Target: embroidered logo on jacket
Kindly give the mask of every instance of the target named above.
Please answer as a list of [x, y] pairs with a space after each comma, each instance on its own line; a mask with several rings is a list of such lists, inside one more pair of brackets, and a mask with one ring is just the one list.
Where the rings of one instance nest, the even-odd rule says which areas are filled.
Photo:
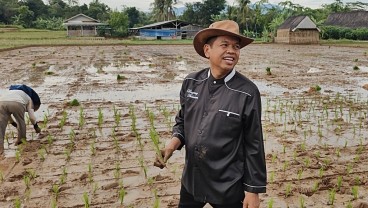
[[195, 99], [198, 99], [198, 93], [196, 92], [194, 92], [190, 89], [188, 89], [187, 92], [187, 97]]

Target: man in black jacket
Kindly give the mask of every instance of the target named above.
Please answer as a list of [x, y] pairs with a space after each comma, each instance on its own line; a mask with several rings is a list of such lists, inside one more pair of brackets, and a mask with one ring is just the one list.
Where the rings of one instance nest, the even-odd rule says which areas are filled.
[[212, 24], [207, 28], [198, 32], [193, 41], [196, 52], [201, 56], [208, 59], [210, 67], [188, 75], [183, 82], [180, 94], [180, 100], [181, 108], [176, 117], [176, 123], [173, 128], [173, 137], [168, 145], [161, 151], [163, 160], [157, 158], [155, 165], [162, 169], [175, 150], [180, 149], [185, 146], [186, 153], [179, 204], [179, 208], [202, 208], [207, 202], [216, 208], [253, 208], [261, 206], [258, 194], [266, 191], [266, 169], [261, 118], [261, 102], [259, 90], [254, 83], [234, 69], [239, 59], [240, 49], [254, 41], [240, 34], [238, 24], [230, 20], [224, 20]]

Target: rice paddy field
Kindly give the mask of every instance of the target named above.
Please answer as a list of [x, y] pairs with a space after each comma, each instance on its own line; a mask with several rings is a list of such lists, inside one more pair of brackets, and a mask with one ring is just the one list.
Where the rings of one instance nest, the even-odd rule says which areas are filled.
[[[160, 207], [177, 207], [185, 152], [177, 150], [164, 170], [153, 166], [156, 152], [170, 140], [175, 115], [179, 108], [179, 92], [183, 78], [189, 73], [207, 67], [207, 60], [198, 56], [191, 45], [114, 45], [79, 45], [39, 46], [8, 49], [0, 52], [0, 93], [13, 84], [23, 83], [33, 87], [40, 95], [42, 104], [40, 110], [36, 112], [42, 131], [39, 135], [33, 132], [32, 125], [27, 125], [27, 141], [19, 146], [14, 146], [17, 130], [9, 124], [5, 144], [5, 155], [0, 161], [0, 207], [126, 207], [137, 208]], [[262, 97], [262, 119], [266, 153], [268, 182], [267, 193], [260, 195], [262, 207], [314, 207], [318, 208], [333, 207], [368, 207], [368, 118], [368, 49], [364, 47], [325, 45], [297, 45], [253, 44], [243, 49], [236, 70], [253, 80], [260, 90]]]

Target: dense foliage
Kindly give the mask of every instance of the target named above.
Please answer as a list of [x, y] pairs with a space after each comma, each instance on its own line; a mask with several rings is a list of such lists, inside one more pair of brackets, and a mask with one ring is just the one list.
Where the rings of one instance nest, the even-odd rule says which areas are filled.
[[[267, 38], [275, 36], [276, 30], [282, 23], [286, 19], [291, 16], [300, 15], [308, 15], [318, 26], [322, 27], [329, 14], [336, 12], [350, 11], [360, 9], [368, 9], [368, 3], [364, 3], [357, 1], [345, 4], [340, 0], [336, 0], [332, 3], [323, 5], [321, 8], [313, 9], [296, 4], [288, 0], [281, 2], [277, 5], [268, 4], [268, 0], [259, 0], [255, 2], [248, 0], [236, 0], [233, 5], [227, 5], [226, 0], [201, 0], [191, 3], [185, 3], [184, 13], [176, 14], [177, 8], [174, 6], [181, 2], [177, 0], [155, 0], [151, 5], [151, 10], [148, 12], [139, 11], [134, 7], [122, 7], [120, 11], [111, 9], [100, 0], [93, 0], [88, 4], [79, 5], [77, 0], [48, 0], [46, 5], [42, 0], [0, 0], [0, 25], [17, 25], [27, 28], [34, 28], [54, 30], [60, 30], [65, 28], [62, 26], [63, 21], [80, 13], [109, 24], [112, 29], [112, 34], [118, 36], [124, 36], [128, 35], [128, 28], [136, 27], [160, 21], [178, 19], [206, 27], [214, 21], [224, 19], [231, 19], [238, 22], [243, 33], [255, 38]], [[366, 29], [361, 29], [351, 30], [338, 28], [323, 27], [322, 38], [338, 38], [361, 39], [366, 40]]]

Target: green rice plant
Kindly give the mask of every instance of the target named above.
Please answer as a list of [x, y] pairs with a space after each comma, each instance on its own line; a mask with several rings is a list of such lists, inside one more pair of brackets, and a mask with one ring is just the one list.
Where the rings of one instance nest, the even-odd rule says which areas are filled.
[[269, 176], [270, 180], [269, 178], [270, 182], [271, 184], [272, 182], [273, 184], [274, 180], [275, 171], [272, 171], [270, 174], [270, 178]]
[[96, 154], [96, 152], [95, 141], [93, 141], [90, 146], [91, 154], [93, 156], [97, 155]]
[[80, 102], [76, 99], [74, 99], [68, 103], [70, 104], [68, 105], [73, 106], [79, 106], [80, 104]]
[[346, 208], [353, 208], [352, 202], [350, 201], [349, 201], [346, 206]]
[[324, 169], [322, 165], [321, 168], [319, 170], [319, 177], [322, 178], [324, 174]]
[[19, 150], [16, 150], [15, 154], [16, 162], [19, 163], [20, 161], [21, 154]]
[[118, 180], [119, 178], [120, 180], [121, 172], [120, 163], [118, 162], [116, 162], [115, 167], [114, 174], [114, 178]]
[[356, 176], [354, 179], [356, 185], [360, 185], [361, 183], [359, 176]]
[[302, 176], [303, 172], [303, 169], [302, 168], [298, 170], [297, 176], [298, 180], [300, 180]]
[[340, 191], [342, 184], [342, 176], [338, 176], [337, 181], [337, 191]]
[[285, 161], [283, 164], [283, 171], [285, 172], [288, 167], [288, 161]]
[[22, 204], [21, 205], [21, 201], [19, 197], [16, 197], [13, 203], [15, 208], [21, 208]]
[[114, 116], [115, 125], [118, 126], [119, 126], [121, 119], [121, 114], [116, 108], [114, 104], [113, 108]]
[[89, 208], [90, 206], [90, 202], [89, 197], [87, 192], [84, 192], [83, 194], [84, 208]]
[[310, 158], [308, 157], [304, 159], [304, 163], [307, 168], [310, 166]]
[[49, 134], [47, 137], [48, 144], [51, 145], [52, 144], [54, 139], [52, 135]]
[[314, 193], [318, 191], [319, 187], [319, 182], [317, 181], [315, 182], [314, 183], [312, 189], [312, 190]]
[[79, 118], [79, 128], [82, 128], [84, 125], [86, 121], [85, 120], [84, 110], [82, 106], [80, 107]]
[[353, 173], [352, 172], [352, 165], [353, 164], [349, 163], [346, 168], [346, 170], [347, 174]]
[[305, 200], [301, 195], [299, 199], [300, 204], [300, 208], [305, 208]]
[[289, 184], [288, 182], [285, 188], [285, 197], [289, 197], [291, 195], [292, 189], [290, 182]]
[[93, 181], [93, 170], [92, 165], [90, 162], [88, 165], [88, 178], [90, 183], [94, 182]]
[[46, 128], [49, 121], [48, 115], [46, 112], [43, 117], [43, 128]]
[[276, 161], [277, 157], [277, 153], [273, 153], [272, 156], [271, 162], [274, 163]]
[[57, 202], [55, 198], [53, 196], [51, 199], [51, 208], [57, 208]]
[[151, 127], [150, 130], [150, 138], [152, 141], [154, 145], [154, 148], [156, 152], [156, 154], [161, 160], [162, 161], [163, 161], [162, 154], [161, 156], [161, 151], [159, 145], [160, 141], [159, 140], [159, 136], [155, 129], [156, 128]]
[[270, 198], [268, 202], [268, 208], [273, 208], [274, 200], [273, 198]]
[[119, 200], [121, 205], [123, 205], [126, 192], [123, 186], [122, 186], [119, 191], [119, 195], [118, 193], [119, 197]]
[[25, 175], [24, 174], [23, 179], [27, 190], [28, 189], [30, 188], [31, 180], [29, 176]]
[[333, 205], [334, 204], [336, 192], [334, 188], [329, 191], [328, 205]]
[[51, 189], [54, 195], [56, 201], [57, 199], [59, 194], [60, 188], [58, 184], [53, 184], [52, 187], [52, 189]]
[[0, 182], [3, 182], [4, 180], [4, 176], [2, 171], [0, 169]]
[[272, 75], [271, 68], [270, 67], [266, 67], [266, 74], [268, 75]]
[[46, 150], [43, 148], [39, 149], [37, 152], [39, 157], [41, 161], [44, 161], [45, 160]]
[[62, 130], [67, 120], [68, 114], [65, 110], [63, 110], [62, 115], [62, 117], [59, 123], [60, 130], [61, 128]]
[[140, 165], [144, 172], [145, 177], [147, 180], [147, 167], [145, 166], [143, 156], [138, 158], [139, 162]]
[[120, 81], [127, 79], [124, 75], [122, 75], [118, 74], [117, 76], [117, 80]]
[[358, 186], [353, 186], [352, 189], [352, 193], [354, 200], [358, 199]]
[[71, 157], [71, 152], [70, 148], [69, 148], [65, 150], [64, 153], [66, 156], [66, 161], [70, 161]]
[[158, 195], [157, 194], [157, 190], [155, 189], [153, 190], [155, 199], [154, 203], [153, 208], [160, 208], [160, 199]]
[[98, 127], [101, 128], [104, 120], [103, 115], [103, 113], [101, 109], [102, 108], [98, 108]]

